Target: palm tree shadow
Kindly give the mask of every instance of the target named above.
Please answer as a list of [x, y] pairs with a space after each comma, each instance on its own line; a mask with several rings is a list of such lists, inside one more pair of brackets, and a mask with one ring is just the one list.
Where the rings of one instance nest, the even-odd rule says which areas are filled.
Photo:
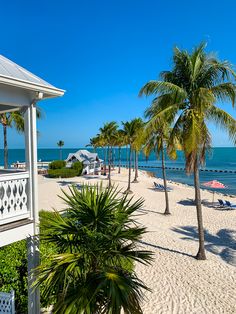
[[168, 252], [175, 253], [190, 257], [195, 257], [192, 255], [187, 253], [172, 249], [157, 245], [147, 242], [143, 241], [138, 241], [142, 244], [149, 246], [153, 248], [155, 248], [159, 250], [163, 250]]
[[[216, 255], [220, 256], [222, 260], [231, 265], [236, 267], [236, 230], [226, 229], [221, 229], [215, 235], [204, 229], [205, 241], [205, 246], [206, 250]], [[183, 235], [183, 240], [192, 241], [190, 240], [198, 241], [198, 232], [196, 227], [190, 226], [183, 226], [185, 227], [173, 228], [172, 227], [172, 231], [176, 232]]]
[[152, 210], [148, 209], [140, 208], [142, 209], [137, 210], [144, 213], [152, 213], [162, 215], [164, 215], [164, 211], [162, 212]]
[[181, 200], [176, 203], [186, 206], [195, 206], [195, 203], [193, 199], [187, 198], [188, 199]]

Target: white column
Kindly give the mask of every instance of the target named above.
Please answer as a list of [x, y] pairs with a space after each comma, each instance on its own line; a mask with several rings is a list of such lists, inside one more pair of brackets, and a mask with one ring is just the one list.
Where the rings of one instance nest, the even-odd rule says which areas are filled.
[[36, 280], [32, 272], [39, 264], [39, 243], [38, 236], [39, 230], [38, 223], [39, 225], [38, 208], [38, 188], [37, 165], [37, 138], [36, 115], [36, 108], [35, 104], [33, 104], [27, 108], [25, 115], [25, 135], [26, 139], [25, 143], [26, 157], [26, 168], [29, 173], [29, 182], [28, 189], [29, 203], [28, 203], [31, 214], [31, 218], [34, 222], [34, 235], [29, 237], [27, 240], [28, 258], [28, 314], [40, 314], [40, 294], [39, 289], [32, 289], [32, 283]]

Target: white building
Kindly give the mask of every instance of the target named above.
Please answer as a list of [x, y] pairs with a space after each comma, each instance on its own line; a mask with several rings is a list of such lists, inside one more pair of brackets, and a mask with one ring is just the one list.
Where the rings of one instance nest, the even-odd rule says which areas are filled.
[[20, 110], [24, 114], [25, 128], [25, 153], [26, 167], [25, 171], [12, 169], [0, 171], [0, 247], [7, 245], [20, 240], [27, 239], [28, 247], [29, 292], [28, 311], [29, 314], [39, 314], [40, 310], [39, 289], [33, 290], [30, 285], [34, 280], [31, 271], [39, 264], [38, 227], [39, 222], [38, 213], [38, 197], [37, 174], [37, 139], [36, 116], [36, 106], [38, 102], [44, 99], [62, 96], [65, 91], [56, 88], [13, 62], [0, 55], [0, 113], [3, 113]]
[[75, 153], [70, 153], [66, 159], [67, 167], [69, 167], [71, 166], [73, 162], [79, 161], [83, 163], [83, 170], [82, 174], [97, 174], [101, 172], [101, 170], [102, 160], [100, 159], [99, 158], [97, 153], [92, 153], [87, 150], [79, 150]]

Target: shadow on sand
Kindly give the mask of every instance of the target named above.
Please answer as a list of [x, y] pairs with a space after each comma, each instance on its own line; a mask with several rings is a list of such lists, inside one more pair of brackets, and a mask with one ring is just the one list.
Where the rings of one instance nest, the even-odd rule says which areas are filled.
[[[216, 255], [220, 256], [222, 260], [231, 265], [236, 267], [236, 230], [226, 229], [221, 229], [214, 235], [205, 230], [205, 246], [206, 250]], [[183, 226], [185, 227], [173, 228], [172, 227], [172, 231], [176, 232], [184, 236], [181, 239], [191, 241], [198, 241], [198, 232], [196, 227], [190, 226]]]
[[175, 253], [190, 257], [194, 257], [194, 256], [185, 252], [182, 252], [177, 250], [171, 249], [157, 245], [143, 241], [139, 241], [140, 243], [151, 247], [159, 250], [163, 250], [168, 252]]

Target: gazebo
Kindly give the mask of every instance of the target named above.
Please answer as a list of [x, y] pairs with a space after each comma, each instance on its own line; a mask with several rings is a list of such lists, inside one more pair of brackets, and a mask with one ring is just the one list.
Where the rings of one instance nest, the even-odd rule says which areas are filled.
[[23, 239], [27, 239], [28, 247], [28, 270], [29, 274], [28, 313], [32, 314], [36, 314], [40, 313], [39, 291], [31, 289], [31, 284], [34, 279], [31, 270], [35, 268], [39, 263], [38, 230], [38, 225], [39, 221], [38, 216], [37, 151], [36, 104], [43, 99], [58, 97], [64, 95], [64, 91], [53, 86], [25, 69], [6, 58], [0, 55], [0, 114], [8, 112], [20, 110], [24, 115], [25, 137], [25, 157], [26, 165], [25, 170], [14, 170], [8, 169], [4, 170], [0, 170], [0, 247], [4, 246]]

